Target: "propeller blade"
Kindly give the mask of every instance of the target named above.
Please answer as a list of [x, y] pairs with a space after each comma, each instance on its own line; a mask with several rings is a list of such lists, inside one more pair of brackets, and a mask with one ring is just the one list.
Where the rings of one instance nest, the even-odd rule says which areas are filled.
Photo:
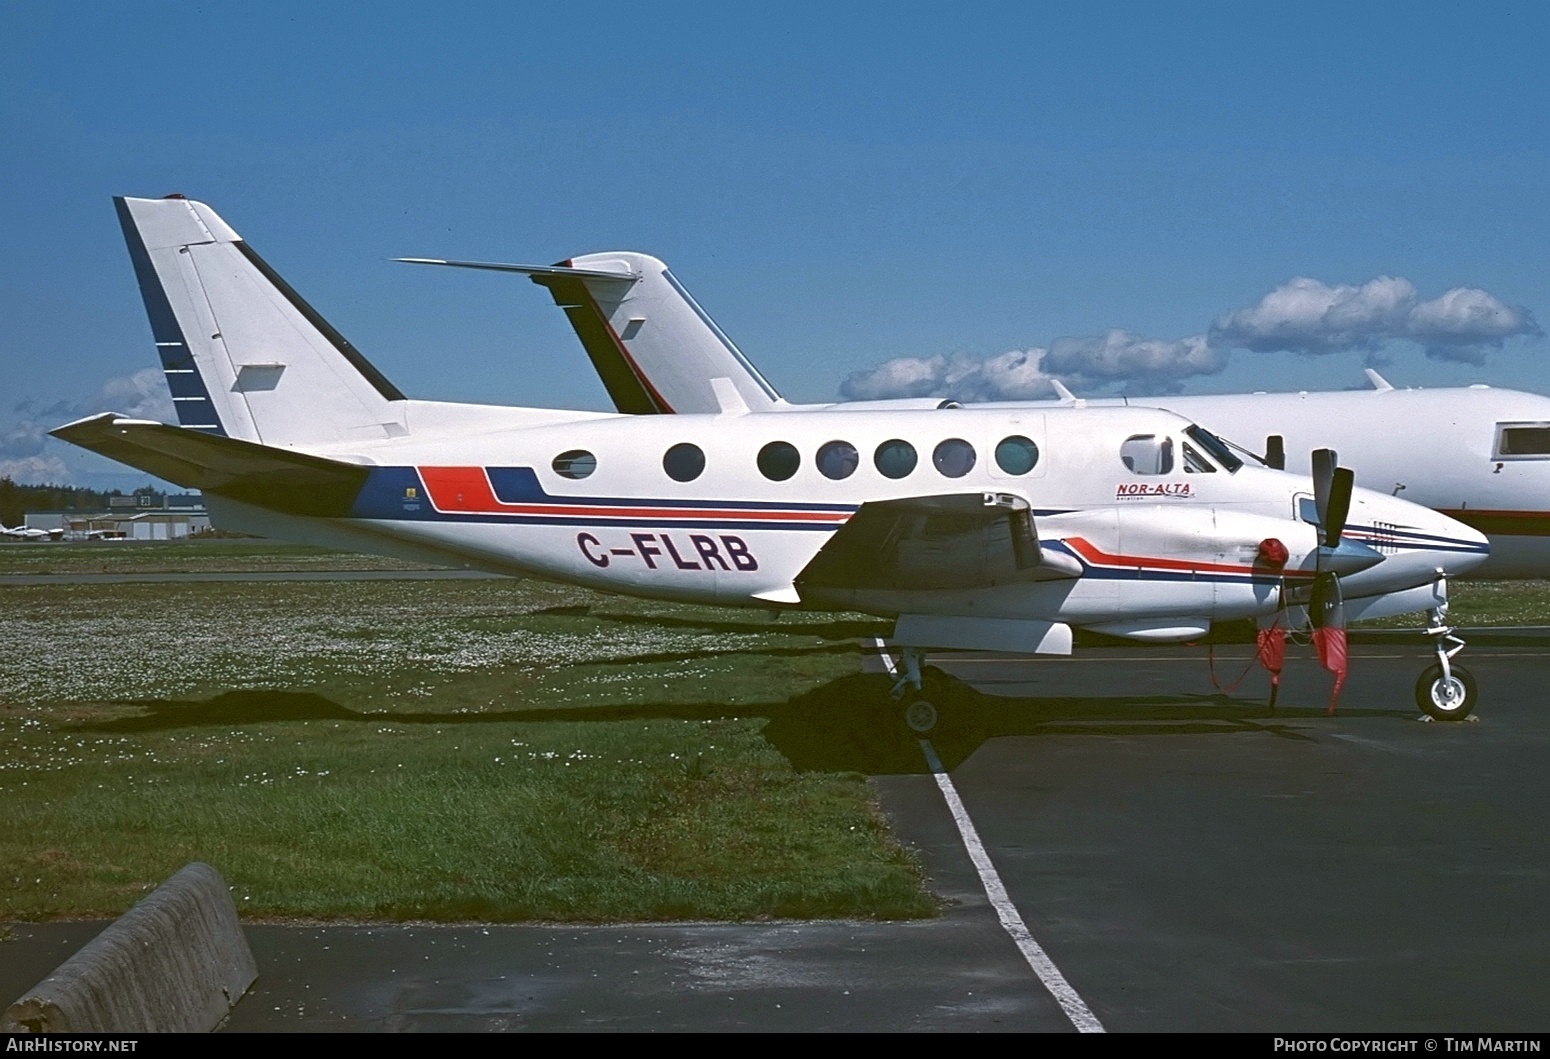
[[1328, 503], [1328, 509], [1323, 522], [1325, 536], [1324, 543], [1326, 547], [1337, 548], [1341, 543], [1341, 538], [1350, 509], [1354, 484], [1354, 474], [1349, 468], [1335, 467], [1333, 474], [1333, 481]]
[[1349, 512], [1354, 484], [1354, 473], [1348, 469], [1337, 466], [1338, 455], [1334, 449], [1322, 448], [1313, 451], [1311, 455], [1312, 475], [1315, 493], [1315, 501], [1320, 526], [1323, 531], [1322, 546], [1333, 549], [1338, 547]]
[[1338, 575], [1328, 572], [1318, 574], [1314, 581], [1309, 609], [1309, 618], [1313, 629], [1336, 628], [1343, 629], [1345, 625], [1343, 598]]
[[1333, 449], [1321, 448], [1313, 451], [1311, 455], [1311, 474], [1313, 481], [1317, 513], [1320, 526], [1327, 525], [1327, 509], [1333, 485], [1333, 479], [1338, 459], [1337, 453]]

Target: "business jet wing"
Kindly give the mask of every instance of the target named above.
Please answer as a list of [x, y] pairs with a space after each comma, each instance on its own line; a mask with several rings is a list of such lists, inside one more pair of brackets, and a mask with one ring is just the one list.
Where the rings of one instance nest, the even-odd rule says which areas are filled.
[[867, 502], [831, 537], [796, 578], [797, 589], [805, 595], [837, 590], [895, 590], [972, 589], [1006, 583], [1077, 578], [1083, 573], [1081, 565], [1069, 556], [1041, 548], [1026, 500], [1008, 494], [979, 492]]
[[196, 430], [106, 413], [69, 423], [52, 431], [52, 435], [185, 487], [258, 504], [291, 514], [327, 517], [347, 515], [368, 474], [365, 467]]

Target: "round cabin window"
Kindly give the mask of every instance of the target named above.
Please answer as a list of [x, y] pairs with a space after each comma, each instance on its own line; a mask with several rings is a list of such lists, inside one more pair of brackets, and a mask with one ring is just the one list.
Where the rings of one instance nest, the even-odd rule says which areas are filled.
[[682, 443], [674, 446], [667, 451], [663, 459], [663, 467], [668, 476], [677, 482], [688, 482], [698, 478], [705, 468], [705, 455], [699, 447], [691, 443]]

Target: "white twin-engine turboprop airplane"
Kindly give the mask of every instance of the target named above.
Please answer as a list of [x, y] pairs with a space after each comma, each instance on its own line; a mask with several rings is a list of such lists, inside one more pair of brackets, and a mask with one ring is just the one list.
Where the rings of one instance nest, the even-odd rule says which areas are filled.
[[[1286, 609], [1310, 609], [1338, 682], [1344, 670], [1344, 618], [1429, 610], [1438, 654], [1417, 685], [1417, 700], [1434, 717], [1461, 718], [1474, 707], [1474, 681], [1450, 660], [1461, 646], [1445, 623], [1447, 577], [1475, 568], [1489, 552], [1484, 537], [1453, 519], [1399, 498], [1358, 488], [1328, 450], [1315, 455], [1312, 477], [1245, 464], [1215, 436], [1173, 413], [1146, 408], [928, 409], [755, 413], [734, 382], [714, 382], [718, 413], [652, 416], [440, 403], [406, 399], [205, 205], [178, 198], [116, 200], [180, 426], [104, 414], [59, 427], [54, 435], [203, 493], [219, 525], [316, 544], [558, 580], [651, 597], [721, 604], [859, 610], [895, 618], [907, 683], [919, 690], [919, 652], [946, 647], [1066, 654], [1076, 627], [1149, 642], [1198, 638], [1217, 620], [1258, 619], [1270, 655]], [[918, 699], [905, 712], [918, 731], [935, 724], [935, 708]], [[1317, 507], [1319, 526], [1298, 517], [1304, 501]]]

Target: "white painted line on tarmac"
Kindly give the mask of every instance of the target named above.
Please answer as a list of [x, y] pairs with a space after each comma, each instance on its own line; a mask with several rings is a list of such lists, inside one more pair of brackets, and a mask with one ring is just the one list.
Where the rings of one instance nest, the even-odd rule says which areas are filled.
[[889, 677], [897, 678], [897, 670], [890, 654], [882, 638], [874, 637], [873, 640], [878, 655], [882, 661]]
[[1338, 732], [1330, 732], [1331, 738], [1374, 750], [1405, 756], [1420, 756], [1422, 751], [1397, 746], [1393, 744], [1348, 733]]
[[[928, 765], [949, 809], [991, 904], [995, 909], [1002, 925], [1039, 979], [1077, 1030], [1086, 1033], [1106, 1032], [1100, 1021], [1066, 979], [1032, 935], [1009, 896], [978, 836], [977, 831], [930, 741], [922, 738], [920, 743]], [[877, 651], [890, 676], [897, 676], [896, 667], [881, 638], [873, 638]]]
[[1010, 898], [979, 838], [973, 823], [929, 740], [923, 738], [920, 742], [928, 764], [949, 808], [988, 897], [1006, 931], [1018, 947], [1028, 964], [1077, 1030], [1084, 1033], [1105, 1033], [1103, 1025], [1033, 937]]

